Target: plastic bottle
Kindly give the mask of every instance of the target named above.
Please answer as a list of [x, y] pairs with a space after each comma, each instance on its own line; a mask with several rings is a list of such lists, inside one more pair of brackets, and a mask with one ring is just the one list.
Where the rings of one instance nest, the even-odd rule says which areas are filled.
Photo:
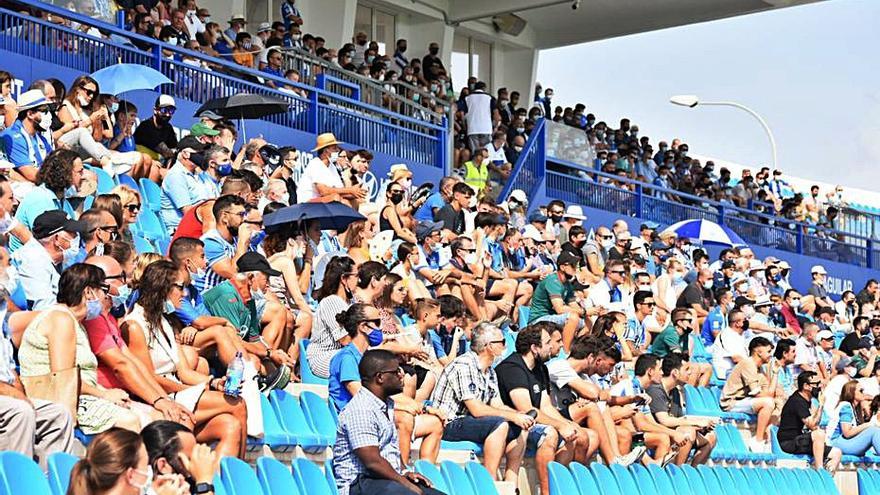
[[237, 397], [243, 380], [244, 366], [244, 360], [241, 352], [237, 352], [234, 359], [227, 369], [226, 380], [224, 388], [224, 393], [225, 395]]

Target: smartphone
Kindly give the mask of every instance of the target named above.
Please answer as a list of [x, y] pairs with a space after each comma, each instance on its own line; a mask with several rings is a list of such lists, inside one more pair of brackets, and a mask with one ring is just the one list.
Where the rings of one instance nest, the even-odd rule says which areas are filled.
[[532, 418], [532, 419], [536, 419], [538, 415], [538, 411], [534, 409], [533, 409], [526, 413], [527, 417], [528, 416]]
[[636, 405], [641, 405], [645, 403], [646, 402], [645, 398], [641, 396], [637, 396], [634, 403]]

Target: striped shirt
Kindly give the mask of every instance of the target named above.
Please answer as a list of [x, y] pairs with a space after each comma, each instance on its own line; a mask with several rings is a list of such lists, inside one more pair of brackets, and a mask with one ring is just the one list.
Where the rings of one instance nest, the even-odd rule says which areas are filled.
[[207, 262], [208, 268], [204, 277], [200, 280], [193, 279], [193, 284], [199, 292], [203, 294], [226, 279], [222, 276], [215, 272], [213, 268], [215, 264], [224, 260], [234, 258], [236, 250], [235, 245], [236, 239], [231, 243], [222, 237], [218, 230], [213, 229], [201, 236], [201, 240], [204, 244], [204, 251]]

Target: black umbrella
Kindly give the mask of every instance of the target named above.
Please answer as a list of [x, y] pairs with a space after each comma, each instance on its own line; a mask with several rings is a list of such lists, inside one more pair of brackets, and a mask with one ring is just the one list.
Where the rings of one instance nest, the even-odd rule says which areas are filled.
[[343, 231], [353, 222], [367, 218], [348, 206], [338, 202], [329, 203], [302, 203], [282, 208], [263, 217], [263, 224], [269, 231], [278, 230], [285, 225], [306, 220], [316, 219], [320, 220], [320, 230], [330, 230]]
[[240, 93], [228, 97], [216, 98], [206, 102], [195, 112], [194, 118], [204, 111], [210, 110], [225, 118], [239, 120], [244, 135], [243, 119], [256, 119], [275, 114], [283, 113], [289, 110], [290, 103], [285, 100], [267, 95], [244, 93]]

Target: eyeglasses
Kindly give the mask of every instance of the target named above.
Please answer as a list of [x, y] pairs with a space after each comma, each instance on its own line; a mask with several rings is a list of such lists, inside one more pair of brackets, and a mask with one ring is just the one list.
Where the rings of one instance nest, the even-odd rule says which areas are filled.
[[131, 203], [133, 204], [128, 204], [123, 207], [129, 211], [129, 212], [134, 213], [138, 212], [141, 208], [141, 204], [137, 203]]
[[392, 374], [403, 375], [404, 373], [402, 368], [398, 366], [396, 369], [392, 370], [386, 370], [377, 372], [373, 375], [377, 377], [384, 374]]
[[620, 270], [613, 270], [608, 273], [613, 273], [615, 274], [622, 275], [626, 273], [626, 271]]
[[503, 339], [499, 340], [494, 340], [489, 342], [489, 344], [504, 344], [507, 342]]
[[120, 280], [124, 283], [125, 283], [127, 279], [125, 274], [126, 273], [122, 272], [118, 275], [112, 276], [107, 276], [103, 279], [106, 281], [111, 280]]
[[361, 323], [367, 323], [371, 325], [372, 327], [376, 327], [380, 326], [382, 320], [378, 319], [364, 319], [366, 320], [361, 320]]
[[656, 306], [656, 303], [652, 302], [642, 302], [644, 303], [639, 303], [646, 306], [652, 307]]
[[115, 225], [111, 226], [100, 226], [95, 229], [96, 230], [101, 230], [107, 232], [114, 233], [112, 234], [117, 234], [119, 230], [119, 227]]
[[183, 291], [185, 287], [185, 285], [181, 283], [172, 283], [172, 287], [180, 290]]
[[96, 93], [96, 90], [91, 90], [84, 87], [79, 88], [82, 89], [85, 94], [90, 97], [94, 97]]
[[248, 212], [243, 210], [238, 212], [229, 211], [225, 212], [231, 214], [229, 215], [238, 216], [242, 219], [246, 219]]
[[342, 275], [344, 276], [342, 277], [346, 277], [357, 276], [357, 272], [348, 272]]

